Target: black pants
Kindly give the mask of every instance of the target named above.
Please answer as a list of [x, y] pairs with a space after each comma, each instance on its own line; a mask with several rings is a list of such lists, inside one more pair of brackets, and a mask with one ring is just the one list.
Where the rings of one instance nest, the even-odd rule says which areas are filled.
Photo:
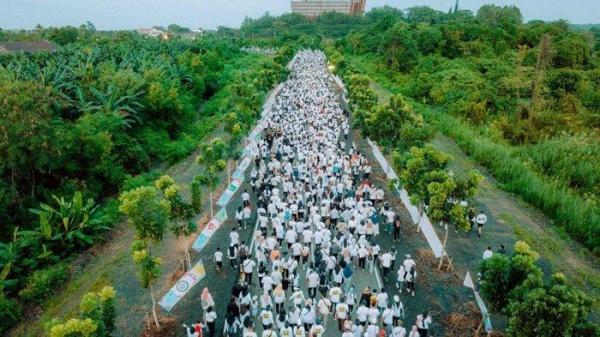
[[428, 337], [428, 329], [418, 329], [419, 335], [421, 337]]
[[252, 285], [252, 273], [245, 273], [245, 281], [248, 285]]
[[208, 332], [208, 337], [214, 337], [215, 327], [215, 321], [211, 322], [207, 322]]
[[393, 237], [394, 240], [399, 240], [400, 238], [400, 228], [394, 226], [394, 230]]
[[363, 258], [359, 258], [359, 268], [360, 268], [364, 269], [365, 267], [365, 265], [366, 257], [361, 257]]
[[315, 298], [317, 293], [317, 288], [315, 287], [311, 287], [313, 288], [308, 288], [308, 291], [309, 297], [314, 298]]

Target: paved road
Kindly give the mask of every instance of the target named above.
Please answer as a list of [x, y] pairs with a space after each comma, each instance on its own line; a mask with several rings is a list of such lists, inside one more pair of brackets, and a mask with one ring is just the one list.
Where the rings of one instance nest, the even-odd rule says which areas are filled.
[[[195, 255], [194, 260], [203, 259], [206, 271], [206, 277], [197, 285], [176, 305], [171, 314], [177, 317], [179, 321], [189, 323], [201, 318], [202, 312], [199, 297], [203, 288], [208, 287], [215, 301], [215, 309], [219, 316], [217, 321], [216, 330], [222, 332], [224, 317], [234, 284], [239, 281], [239, 271], [230, 267], [225, 256], [224, 269], [220, 274], [212, 261], [215, 249], [219, 246], [225, 255], [229, 242], [229, 234], [232, 228], [237, 227], [234, 219], [235, 211], [241, 204], [240, 194], [245, 190], [251, 190], [246, 180], [232, 200], [226, 207], [229, 217], [225, 224], [214, 234], [202, 252]], [[409, 330], [415, 319], [416, 315], [427, 309], [448, 309], [453, 303], [439, 303], [432, 297], [447, 291], [443, 285], [437, 284], [435, 289], [427, 288], [417, 279], [416, 296], [412, 297], [404, 293], [400, 294], [395, 285], [395, 276], [391, 277], [387, 280], [382, 280], [376, 267], [371, 274], [370, 271], [356, 270], [352, 278], [352, 283], [356, 288], [358, 298], [362, 289], [367, 286], [373, 289], [380, 289], [384, 286], [391, 298], [395, 295], [399, 295], [405, 306], [406, 317], [404, 326]], [[415, 256], [415, 251], [420, 248], [428, 249], [424, 240], [412, 234], [410, 228], [402, 231], [408, 234], [398, 243], [394, 243], [390, 234], [385, 233], [382, 227], [382, 233], [375, 239], [384, 251], [394, 247], [398, 252], [396, 265], [400, 265], [406, 253]], [[374, 159], [367, 144], [356, 131], [352, 130], [346, 143], [346, 149], [353, 144], [369, 159], [373, 166], [373, 179], [374, 184], [386, 190], [386, 199], [393, 196], [387, 187], [383, 172]], [[330, 319], [326, 327], [325, 337], [341, 335], [334, 320]], [[250, 228], [239, 231], [240, 237], [249, 244], [251, 240], [254, 228]], [[412, 226], [406, 212], [398, 207], [395, 211], [401, 213], [403, 222], [407, 226]], [[253, 294], [260, 295], [261, 291], [256, 288], [257, 279], [255, 271]], [[417, 259], [417, 270], [419, 276], [426, 272]], [[306, 292], [304, 277], [301, 277], [300, 287]], [[262, 336], [260, 325], [256, 322], [258, 336]], [[436, 315], [434, 311], [434, 330], [436, 327]], [[255, 196], [250, 200], [255, 204]]]

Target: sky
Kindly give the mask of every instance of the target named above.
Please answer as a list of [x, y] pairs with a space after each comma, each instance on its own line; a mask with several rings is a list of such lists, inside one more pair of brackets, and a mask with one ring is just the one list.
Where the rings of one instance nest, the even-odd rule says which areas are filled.
[[[173, 23], [194, 29], [198, 28], [213, 29], [219, 26], [239, 27], [245, 17], [257, 18], [267, 11], [274, 15], [290, 12], [290, 0], [0, 0], [0, 29], [31, 29], [37, 24], [47, 27], [68, 25], [77, 26], [88, 21], [92, 21], [99, 30], [131, 29], [159, 25], [166, 26]], [[482, 4], [493, 3], [499, 5], [515, 5], [520, 8], [525, 20], [539, 19], [548, 21], [565, 19], [572, 23], [600, 23], [600, 0], [460, 0], [460, 8], [476, 11]], [[426, 5], [439, 10], [446, 11], [454, 5], [454, 0], [432, 0], [428, 1], [406, 0], [367, 0], [367, 9], [388, 5], [404, 9], [416, 5]]]

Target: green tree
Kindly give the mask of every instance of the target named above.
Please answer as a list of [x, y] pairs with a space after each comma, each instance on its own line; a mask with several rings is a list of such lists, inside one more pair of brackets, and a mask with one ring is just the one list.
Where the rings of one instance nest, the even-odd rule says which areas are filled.
[[565, 276], [559, 273], [553, 275], [552, 280], [549, 284], [527, 291], [523, 297], [510, 303], [507, 310], [510, 314], [507, 336], [511, 337], [546, 336], [551, 337], [574, 336], [582, 336], [573, 333], [577, 326], [585, 322], [591, 307], [591, 300], [581, 291], [567, 285]]
[[528, 278], [529, 287], [540, 283], [542, 275], [541, 269], [534, 264], [540, 255], [534, 251], [524, 242], [518, 241], [515, 245], [513, 254], [510, 257], [503, 254], [495, 254], [490, 258], [482, 262], [480, 266], [481, 280], [481, 286], [480, 291], [491, 304], [493, 309], [499, 312], [505, 309], [509, 302], [509, 299], [516, 297], [518, 293], [528, 288], [520, 288]]
[[422, 117], [414, 112], [402, 95], [397, 94], [391, 97], [388, 105], [384, 106], [379, 106], [370, 114], [366, 116], [365, 125], [366, 134], [370, 137], [386, 147], [396, 147], [401, 151], [405, 151], [414, 146], [422, 146], [425, 141], [432, 135], [431, 130], [426, 126]]
[[119, 210], [127, 217], [128, 223], [134, 226], [138, 234], [139, 239], [157, 242], [161, 241], [166, 230], [170, 215], [171, 210], [169, 202], [162, 197], [158, 189], [152, 186], [144, 186], [122, 193], [119, 198], [120, 202]]
[[412, 147], [406, 154], [395, 150], [392, 156], [392, 162], [395, 169], [398, 173], [400, 185], [409, 193], [413, 202], [417, 204], [422, 215], [424, 204], [429, 202], [428, 185], [436, 179], [445, 175], [444, 170], [450, 158], [449, 156], [442, 152], [437, 150], [430, 145], [427, 145], [421, 148], [417, 147]]
[[394, 69], [404, 72], [410, 71], [418, 62], [419, 58], [419, 54], [415, 40], [413, 38], [409, 28], [404, 22], [398, 22], [390, 29], [386, 31], [381, 42], [382, 43], [382, 47], [385, 51], [385, 57], [387, 65], [393, 69]]
[[203, 173], [193, 178], [196, 180], [203, 186], [207, 187], [210, 192], [210, 206], [211, 218], [214, 217], [213, 194], [220, 181], [219, 174], [225, 169], [226, 165], [224, 158], [225, 157], [226, 145], [221, 139], [215, 138], [209, 143], [204, 143], [200, 145], [200, 153], [196, 160], [196, 162], [204, 168]]
[[160, 267], [163, 264], [161, 259], [152, 255], [149, 250], [146, 242], [142, 241], [137, 241], [132, 244], [133, 259], [138, 268], [138, 277], [142, 287], [149, 290], [152, 302], [152, 308], [151, 308], [155, 324], [157, 328], [160, 328], [156, 308], [156, 300], [153, 287], [157, 280], [161, 272]]

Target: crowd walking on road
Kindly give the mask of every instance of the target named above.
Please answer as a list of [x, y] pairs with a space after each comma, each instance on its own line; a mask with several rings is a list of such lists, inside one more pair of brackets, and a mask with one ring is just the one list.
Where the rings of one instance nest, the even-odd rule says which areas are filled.
[[[371, 182], [372, 168], [367, 159], [347, 137], [350, 126], [348, 116], [340, 104], [340, 95], [333, 89], [331, 75], [328, 71], [325, 55], [317, 51], [302, 51], [294, 60], [290, 77], [283, 85], [267, 118], [264, 136], [258, 141], [248, 189], [243, 191], [241, 204], [235, 216], [237, 227], [231, 228], [228, 247], [217, 248], [213, 256], [218, 271], [222, 271], [225, 249], [230, 268], [240, 272], [240, 280], [234, 287], [225, 315], [224, 335], [230, 336], [257, 337], [260, 331], [262, 337], [317, 337], [326, 336], [361, 337], [425, 337], [430, 335], [431, 315], [427, 312], [418, 315], [411, 325], [406, 323], [402, 296], [415, 296], [417, 281], [417, 264], [411, 255], [400, 256], [394, 248], [382, 249], [378, 243], [380, 236], [389, 234], [395, 244], [401, 244], [401, 221], [399, 215], [385, 200], [384, 191]], [[240, 238], [239, 231], [247, 226], [256, 226], [249, 243]], [[373, 281], [358, 286], [356, 278], [358, 274], [367, 276]]]

